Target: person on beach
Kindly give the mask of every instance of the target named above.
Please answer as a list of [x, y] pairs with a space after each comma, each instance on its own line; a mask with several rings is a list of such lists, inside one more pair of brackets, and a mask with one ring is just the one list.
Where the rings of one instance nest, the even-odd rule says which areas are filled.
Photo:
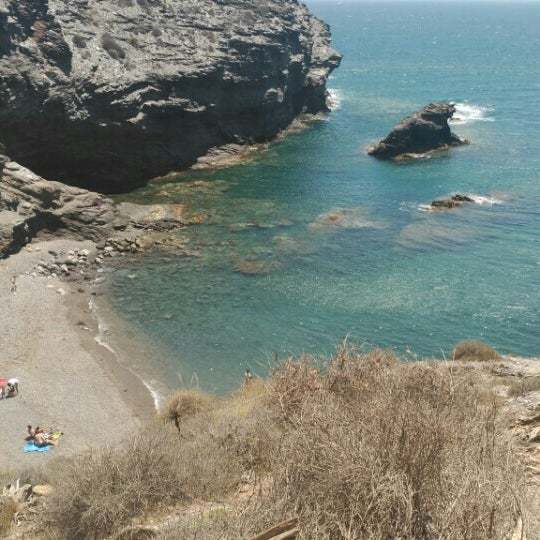
[[19, 395], [19, 380], [16, 378], [12, 378], [7, 381], [7, 397], [14, 397], [18, 395]]
[[11, 293], [13, 294], [16, 292], [17, 288], [16, 280], [17, 278], [16, 276], [12, 276], [11, 281]]
[[0, 379], [0, 399], [15, 397], [19, 394], [19, 380], [15, 378], [11, 378], [7, 380], [5, 379]]
[[251, 370], [248, 367], [245, 371], [244, 378], [244, 385], [247, 386], [252, 383], [253, 377]]
[[28, 435], [26, 438], [27, 441], [32, 441], [36, 447], [42, 448], [46, 446], [55, 446], [58, 444], [58, 440], [62, 433], [58, 432], [58, 436], [55, 437], [52, 429], [46, 431], [38, 425], [34, 430], [31, 425], [27, 425], [27, 431]]

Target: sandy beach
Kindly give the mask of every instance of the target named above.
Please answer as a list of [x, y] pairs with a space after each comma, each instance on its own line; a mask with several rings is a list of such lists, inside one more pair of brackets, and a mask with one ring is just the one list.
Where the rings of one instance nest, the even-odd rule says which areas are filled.
[[[33, 270], [36, 264], [48, 255], [48, 251], [65, 252], [74, 249], [93, 249], [93, 243], [60, 239], [47, 242], [36, 242], [0, 263], [0, 377], [20, 379], [20, 396], [0, 401], [0, 469], [7, 470], [39, 465], [55, 456], [67, 456], [89, 447], [98, 447], [119, 442], [155, 412], [154, 401], [149, 391], [138, 377], [96, 338], [99, 334], [97, 321], [90, 307], [94, 289], [91, 281], [67, 282], [57, 278], [40, 275]], [[58, 447], [44, 454], [23, 454], [25, 431], [28, 424], [52, 427], [65, 432]], [[17, 286], [13, 292], [13, 277]]]

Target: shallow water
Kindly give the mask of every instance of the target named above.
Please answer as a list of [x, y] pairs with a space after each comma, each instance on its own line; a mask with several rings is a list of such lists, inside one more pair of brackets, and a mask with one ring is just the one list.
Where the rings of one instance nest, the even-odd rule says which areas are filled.
[[[164, 348], [171, 385], [196, 381], [207, 389], [223, 391], [236, 384], [246, 366], [262, 373], [276, 358], [303, 351], [327, 353], [345, 336], [367, 345], [375, 344], [422, 357], [447, 354], [455, 342], [467, 338], [485, 339], [502, 351], [531, 356], [540, 354], [540, 236], [540, 68], [540, 4], [390, 3], [358, 4], [316, 2], [311, 7], [332, 25], [336, 46], [346, 57], [330, 82], [335, 108], [329, 118], [273, 146], [250, 163], [215, 172], [186, 175], [148, 187], [124, 198], [132, 201], [181, 202], [208, 215], [207, 223], [181, 232], [201, 257], [150, 256], [112, 275], [111, 301], [121, 314]], [[450, 99], [460, 104], [454, 130], [473, 144], [425, 161], [400, 165], [379, 162], [365, 155], [365, 146], [384, 135], [403, 116], [433, 100]], [[424, 212], [422, 205], [456, 191], [484, 196], [483, 204], [446, 213]], [[259, 275], [245, 275], [234, 270], [261, 271]], [[193, 180], [209, 181], [193, 187]]]

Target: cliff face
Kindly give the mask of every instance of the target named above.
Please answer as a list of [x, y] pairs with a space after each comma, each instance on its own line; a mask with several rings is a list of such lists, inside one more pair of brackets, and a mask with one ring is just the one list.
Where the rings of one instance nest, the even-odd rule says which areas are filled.
[[340, 57], [330, 46], [329, 28], [296, 0], [0, 0], [0, 139], [13, 159], [44, 177], [106, 192], [125, 191], [153, 177], [191, 164], [210, 148], [227, 143], [259, 142], [270, 139], [302, 112], [315, 113], [326, 109], [326, 81], [330, 72], [339, 65]]

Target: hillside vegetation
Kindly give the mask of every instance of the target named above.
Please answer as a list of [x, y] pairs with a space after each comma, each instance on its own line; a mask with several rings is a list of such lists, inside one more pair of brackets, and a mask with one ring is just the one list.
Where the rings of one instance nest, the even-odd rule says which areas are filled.
[[481, 373], [456, 362], [401, 363], [392, 353], [380, 350], [364, 353], [342, 346], [323, 369], [310, 357], [288, 360], [265, 380], [255, 379], [231, 396], [221, 399], [192, 390], [177, 392], [157, 420], [119, 449], [97, 450], [51, 466], [48, 472], [55, 489], [40, 515], [39, 531], [47, 531], [47, 537], [77, 539], [105, 538], [150, 515], [162, 523], [158, 538], [212, 540], [250, 538], [268, 527], [292, 517], [299, 517], [299, 539], [335, 539], [472, 540], [509, 538], [523, 512], [520, 494], [524, 493], [523, 467], [502, 421], [499, 399], [486, 385]]

